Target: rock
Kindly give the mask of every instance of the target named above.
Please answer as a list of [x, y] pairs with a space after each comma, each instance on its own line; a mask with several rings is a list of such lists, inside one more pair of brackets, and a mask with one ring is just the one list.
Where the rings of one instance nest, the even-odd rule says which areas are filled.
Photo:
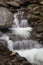
[[25, 6], [28, 5], [28, 0], [15, 0], [13, 1], [18, 2], [21, 6]]
[[0, 29], [5, 29], [12, 25], [13, 20], [13, 16], [11, 12], [6, 8], [0, 7]]
[[15, 1], [16, 2], [20, 4], [20, 5], [24, 5], [24, 6], [29, 4], [32, 3], [33, 3], [43, 4], [42, 1], [43, 3], [43, 0], [9, 0], [11, 1], [5, 0], [4, 0], [0, 1], [1, 2], [5, 2], [3, 3]]
[[42, 1], [39, 3], [43, 5], [43, 1]]
[[5, 3], [7, 4], [9, 10], [13, 13], [18, 12], [18, 10], [16, 10], [20, 8], [20, 7], [19, 3], [18, 3], [14, 1], [10, 1]]
[[4, 46], [8, 48], [8, 45], [6, 40], [0, 39], [0, 43], [3, 43]]
[[3, 34], [0, 30], [0, 37], [4, 36], [3, 35]]
[[[34, 4], [30, 4], [26, 7], [27, 13], [27, 17], [28, 21], [30, 24], [30, 26], [34, 27], [32, 28], [36, 30], [33, 30], [33, 34], [34, 32], [36, 33], [32, 35], [34, 35], [34, 38], [41, 41], [42, 44], [43, 42], [43, 5], [38, 4], [37, 2], [37, 4], [33, 3]], [[39, 0], [39, 3], [42, 1], [43, 0]], [[38, 0], [37, 0], [37, 1], [38, 1]]]
[[6, 2], [6, 4], [16, 7], [20, 7], [20, 6], [17, 2], [13, 1], [11, 2]]
[[39, 5], [40, 1], [43, 1], [43, 0], [26, 0], [29, 1], [31, 3], [38, 3]]
[[3, 43], [0, 42], [0, 65], [33, 65], [31, 63], [27, 61], [24, 57], [21, 57], [18, 53], [14, 52], [13, 54], [13, 52], [8, 50], [3, 44]]
[[34, 24], [34, 26], [38, 25], [37, 22], [42, 21], [43, 21], [43, 6], [36, 4], [32, 4], [28, 5], [26, 9], [27, 9], [27, 17], [30, 22], [32, 25], [33, 26]]
[[0, 2], [0, 7], [6, 7], [7, 8], [8, 7], [6, 3]]

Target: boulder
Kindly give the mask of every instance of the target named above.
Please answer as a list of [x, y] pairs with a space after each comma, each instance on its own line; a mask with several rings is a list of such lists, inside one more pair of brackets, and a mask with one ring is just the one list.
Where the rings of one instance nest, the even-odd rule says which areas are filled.
[[20, 7], [20, 6], [17, 2], [13, 1], [9, 2], [6, 2], [7, 5], [10, 5], [16, 7]]
[[6, 8], [2, 7], [0, 7], [0, 29], [5, 29], [11, 26], [13, 21], [13, 16], [11, 12]]

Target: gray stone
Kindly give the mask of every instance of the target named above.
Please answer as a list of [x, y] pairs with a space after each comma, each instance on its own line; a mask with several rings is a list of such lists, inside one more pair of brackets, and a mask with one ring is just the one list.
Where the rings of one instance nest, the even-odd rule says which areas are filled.
[[11, 12], [6, 8], [2, 7], [0, 7], [0, 29], [7, 28], [10, 26], [11, 26], [11, 25], [13, 21], [13, 16]]

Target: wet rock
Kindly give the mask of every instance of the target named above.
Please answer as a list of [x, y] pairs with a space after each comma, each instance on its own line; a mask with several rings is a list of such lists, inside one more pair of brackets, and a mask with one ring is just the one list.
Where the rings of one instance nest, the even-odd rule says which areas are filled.
[[43, 44], [43, 27], [39, 27], [41, 26], [37, 27], [34, 27], [33, 34], [34, 39], [39, 41], [39, 43]]
[[43, 1], [43, 0], [27, 0], [28, 1], [31, 3], [40, 3], [42, 1]]
[[43, 5], [43, 1], [42, 1], [39, 3]]
[[0, 29], [6, 28], [5, 29], [12, 25], [13, 20], [13, 16], [11, 12], [6, 8], [0, 7]]
[[6, 0], [4, 0], [0, 1], [1, 2], [5, 2], [3, 3], [10, 2], [14, 1], [18, 3], [19, 3], [19, 4], [24, 6], [29, 4], [32, 3], [43, 4], [43, 0], [8, 0], [10, 1]]
[[0, 7], [6, 7], [7, 8], [8, 7], [6, 3], [4, 3], [0, 2]]
[[5, 3], [7, 4], [9, 10], [13, 13], [18, 12], [17, 8], [18, 9], [20, 9], [20, 7], [19, 3], [18, 3], [14, 1], [10, 1]]
[[34, 26], [38, 25], [38, 22], [43, 21], [43, 6], [36, 4], [31, 4], [27, 6], [27, 17], [30, 22], [32, 26]]
[[6, 47], [4, 47], [3, 43], [0, 42], [0, 65], [33, 65], [31, 63], [27, 61], [24, 57], [21, 57], [18, 53], [14, 52], [14, 54], [11, 50], [10, 52]]
[[0, 38], [0, 43], [4, 43], [3, 44], [7, 49], [8, 47], [7, 41]]
[[19, 3], [19, 4], [23, 6], [27, 6], [27, 5], [32, 3], [35, 4], [33, 3], [42, 4], [43, 4], [42, 1], [43, 3], [43, 0], [13, 0], [15, 1]]
[[13, 1], [9, 2], [6, 2], [6, 4], [16, 7], [20, 7], [20, 6], [17, 2]]
[[0, 30], [0, 36], [1, 38], [3, 34]]
[[20, 4], [20, 6], [27, 6], [28, 4], [28, 0], [14, 0]]
[[[20, 40], [21, 42], [24, 38], [25, 40], [25, 38], [18, 35], [11, 34], [10, 36], [9, 34], [9, 39], [13, 41], [13, 42], [18, 41]], [[27, 37], [27, 39], [28, 39], [28, 38]], [[29, 39], [30, 39], [30, 38], [29, 37]]]
[[40, 19], [42, 16], [43, 18], [43, 6], [36, 4], [32, 4], [28, 5], [26, 9], [27, 9], [28, 12], [26, 13], [29, 14], [34, 15], [38, 17]]
[[[43, 32], [43, 5], [38, 4], [37, 2], [37, 4], [33, 3], [35, 4], [30, 4], [26, 7], [27, 11], [27, 18], [29, 21], [31, 27], [32, 25], [33, 29], [36, 29], [32, 32], [34, 33], [35, 31], [35, 34], [33, 34], [35, 39], [40, 40], [43, 44], [43, 34], [42, 36]], [[40, 2], [42, 0], [39, 1]], [[37, 1], [38, 1], [38, 0], [37, 0]]]

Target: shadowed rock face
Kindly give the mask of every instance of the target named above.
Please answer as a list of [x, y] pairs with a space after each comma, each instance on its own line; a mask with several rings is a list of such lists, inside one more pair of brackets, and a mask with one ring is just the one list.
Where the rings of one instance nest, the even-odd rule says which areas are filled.
[[[14, 53], [10, 51], [5, 47], [4, 48], [3, 42], [0, 42], [0, 65], [31, 65], [31, 63], [30, 63], [23, 57], [22, 57], [17, 53], [16, 52]], [[0, 41], [2, 41], [1, 39]]]
[[6, 8], [0, 7], [0, 29], [3, 28], [1, 29], [6, 28], [8, 28], [10, 25], [11, 27], [11, 25], [13, 21], [13, 16], [11, 12]]
[[[29, 21], [30, 25], [31, 26], [35, 29], [34, 30], [33, 32], [35, 32], [35, 34], [33, 33], [33, 34], [36, 38], [34, 39], [37, 39], [41, 41], [42, 41], [43, 44], [43, 5], [41, 5], [37, 3], [38, 4], [32, 3], [34, 4], [30, 4], [26, 7], [27, 11], [27, 17]], [[41, 1], [39, 1], [39, 2], [40, 2]], [[38, 1], [38, 0], [37, 0], [37, 1]]]
[[[43, 0], [0, 0], [0, 4], [4, 5], [5, 6], [10, 5], [15, 7], [22, 6], [26, 6], [31, 3], [36, 3], [43, 4]], [[4, 4], [2, 4], [2, 3], [3, 3]]]

